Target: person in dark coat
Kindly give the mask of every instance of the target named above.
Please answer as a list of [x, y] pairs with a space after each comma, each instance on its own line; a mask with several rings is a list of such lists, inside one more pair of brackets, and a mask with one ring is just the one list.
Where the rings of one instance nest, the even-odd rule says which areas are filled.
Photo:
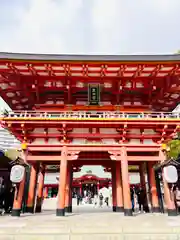
[[147, 205], [146, 207], [147, 203], [146, 205], [146, 194], [145, 190], [140, 187], [139, 191], [137, 193], [137, 198], [139, 207], [139, 211], [143, 211], [142, 210], [146, 212]]
[[5, 193], [5, 186], [4, 181], [5, 180], [1, 179], [0, 188], [0, 214], [4, 213], [3, 212], [4, 207]]
[[99, 195], [99, 207], [102, 207], [103, 205], [103, 201], [104, 197], [101, 192]]
[[132, 205], [132, 211], [134, 212], [135, 203], [134, 202], [134, 189], [132, 188], [130, 188], [130, 192]]
[[107, 207], [109, 207], [109, 197], [105, 197], [105, 202]]
[[11, 186], [11, 187], [8, 192], [8, 197], [6, 199], [7, 203], [8, 204], [4, 206], [6, 206], [5, 212], [7, 213], [10, 213], [12, 211], [14, 199], [15, 189], [15, 187]]
[[77, 205], [79, 206], [80, 203], [82, 203], [82, 197], [80, 193], [77, 193]]
[[5, 187], [5, 194], [4, 203], [4, 207], [5, 213], [10, 213], [12, 209], [13, 205], [14, 193], [14, 189], [11, 183], [8, 183]]

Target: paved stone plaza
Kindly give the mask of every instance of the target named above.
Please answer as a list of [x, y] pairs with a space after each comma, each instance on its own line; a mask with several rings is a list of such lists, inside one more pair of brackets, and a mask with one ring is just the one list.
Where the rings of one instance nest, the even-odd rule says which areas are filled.
[[44, 205], [43, 213], [33, 215], [29, 214], [23, 215], [19, 218], [8, 216], [0, 216], [0, 240], [26, 240], [24, 239], [31, 240], [55, 240], [59, 239], [66, 240], [120, 240], [136, 240], [149, 239], [160, 240], [169, 239], [171, 240], [180, 239], [180, 217], [168, 217], [165, 215], [160, 214], [156, 215], [150, 214], [142, 214], [131, 217], [124, 217], [123, 214], [111, 212], [111, 209], [104, 208], [100, 209], [96, 209], [91, 206], [84, 205], [79, 207], [73, 206], [74, 213], [70, 214], [65, 217], [55, 217], [55, 209], [56, 201], [54, 200], [47, 200]]

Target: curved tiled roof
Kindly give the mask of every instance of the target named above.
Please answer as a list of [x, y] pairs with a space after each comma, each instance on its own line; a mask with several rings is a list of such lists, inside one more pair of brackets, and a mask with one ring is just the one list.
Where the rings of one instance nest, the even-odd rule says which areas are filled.
[[160, 61], [158, 62], [165, 61], [180, 61], [180, 54], [152, 55], [90, 55], [62, 54], [39, 54], [19, 53], [14, 53], [0, 52], [0, 60], [28, 60], [33, 60], [42, 61], [46, 60], [53, 61]]

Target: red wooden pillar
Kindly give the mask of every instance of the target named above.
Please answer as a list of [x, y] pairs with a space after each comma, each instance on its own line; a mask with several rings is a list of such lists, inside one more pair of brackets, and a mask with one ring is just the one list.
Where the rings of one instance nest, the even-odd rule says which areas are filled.
[[45, 170], [45, 166], [43, 165], [41, 165], [39, 173], [39, 180], [38, 184], [37, 193], [36, 205], [35, 212], [40, 212], [42, 211], [43, 195], [44, 182]]
[[142, 163], [140, 163], [139, 168], [140, 180], [140, 184], [143, 189], [146, 190], [146, 183], [144, 169], [144, 162]]
[[30, 180], [29, 185], [28, 198], [27, 203], [26, 212], [33, 213], [34, 213], [35, 198], [36, 192], [37, 182], [39, 167], [39, 163], [34, 163], [36, 164], [32, 164], [31, 169]]
[[124, 211], [123, 202], [122, 184], [121, 171], [121, 162], [117, 160], [116, 163], [116, 198], [117, 198], [116, 202], [117, 200], [116, 204], [117, 204], [116, 208], [116, 212], [122, 212]]
[[44, 198], [46, 198], [48, 197], [48, 189], [49, 191], [48, 187], [45, 187], [44, 190], [44, 194], [43, 192]]
[[69, 199], [69, 212], [72, 213], [72, 198], [73, 184], [73, 169], [71, 165], [70, 174], [70, 184]]
[[122, 178], [123, 194], [124, 210], [124, 215], [127, 216], [132, 216], [132, 205], [130, 193], [130, 187], [129, 178], [128, 167], [127, 152], [125, 147], [122, 147], [121, 156], [121, 166]]
[[148, 205], [148, 201], [147, 192], [146, 186], [145, 171], [145, 164], [143, 161], [141, 164], [140, 162], [139, 168], [140, 180], [140, 184], [142, 188], [145, 192], [146, 196], [146, 199], [145, 200], [147, 205]]
[[66, 189], [65, 204], [65, 211], [68, 212], [72, 212], [72, 202], [70, 205], [70, 198], [72, 198], [72, 194], [71, 191], [72, 193], [71, 184], [72, 168], [70, 162], [68, 162], [67, 178], [66, 185]]
[[22, 181], [21, 181], [19, 185], [17, 185], [15, 192], [13, 205], [12, 214], [10, 215], [17, 217], [19, 217], [20, 216], [22, 203], [24, 191], [25, 183], [25, 174], [24, 177]]
[[169, 216], [177, 216], [177, 212], [174, 200], [173, 194], [170, 189], [168, 185], [168, 184], [164, 178], [163, 176], [164, 192], [164, 198], [165, 202], [168, 215]]
[[79, 193], [82, 197], [82, 182], [80, 182]]
[[100, 187], [100, 183], [98, 181], [97, 183], [97, 195], [99, 193]]
[[[163, 180], [164, 192], [164, 198], [167, 210], [168, 216], [177, 216], [177, 212], [175, 204], [173, 195], [169, 187], [167, 182], [164, 177], [164, 174], [162, 173]], [[161, 160], [162, 162], [167, 159], [165, 155], [162, 151], [161, 149], [159, 153], [159, 154], [160, 158], [160, 162]]]
[[112, 206], [113, 212], [116, 212], [117, 203], [117, 199], [116, 195], [117, 197], [116, 190], [116, 167], [114, 162], [112, 162]]
[[158, 197], [157, 189], [156, 185], [155, 174], [153, 166], [153, 163], [152, 162], [148, 162], [149, 179], [150, 183], [149, 182], [151, 194], [152, 204], [152, 212], [160, 212], [159, 202]]
[[65, 192], [67, 176], [67, 147], [65, 146], [63, 146], [61, 154], [60, 172], [59, 182], [58, 195], [58, 200], [56, 212], [56, 216], [65, 216]]

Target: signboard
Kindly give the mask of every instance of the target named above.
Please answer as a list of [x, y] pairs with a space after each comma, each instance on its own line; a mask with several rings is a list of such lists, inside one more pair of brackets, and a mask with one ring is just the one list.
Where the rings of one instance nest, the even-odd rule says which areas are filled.
[[176, 167], [172, 165], [170, 165], [163, 168], [164, 173], [164, 177], [167, 182], [170, 183], [176, 183], [178, 180], [178, 175]]
[[100, 101], [100, 84], [89, 84], [88, 87], [88, 99], [89, 105], [99, 105]]
[[16, 183], [20, 183], [23, 179], [25, 173], [25, 169], [24, 166], [18, 165], [16, 165], [11, 168], [10, 178], [11, 182]]
[[129, 171], [133, 170], [131, 171], [135, 170], [133, 171], [138, 171], [139, 170], [139, 166], [131, 165], [129, 165], [128, 168]]

